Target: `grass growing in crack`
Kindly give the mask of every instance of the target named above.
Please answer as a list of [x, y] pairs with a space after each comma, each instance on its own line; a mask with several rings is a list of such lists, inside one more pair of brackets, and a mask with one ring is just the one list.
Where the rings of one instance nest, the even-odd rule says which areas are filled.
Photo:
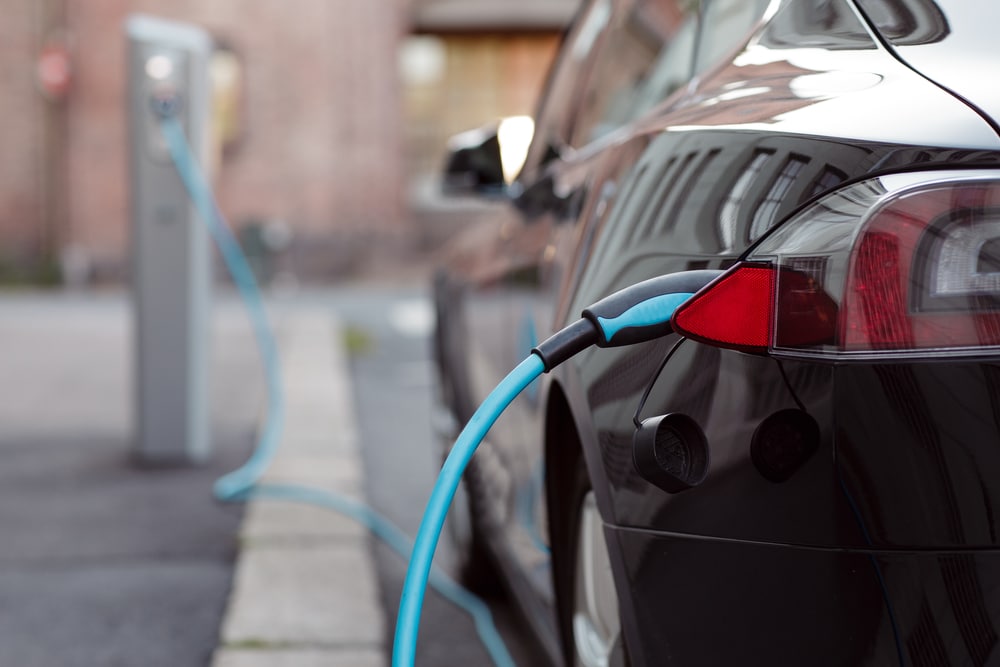
[[262, 639], [251, 638], [232, 642], [226, 642], [225, 647], [229, 649], [246, 650], [274, 650], [288, 647], [288, 642], [275, 642]]
[[342, 342], [349, 356], [356, 357], [370, 353], [374, 348], [375, 344], [374, 340], [370, 334], [364, 329], [355, 325], [348, 325], [344, 327], [341, 334]]

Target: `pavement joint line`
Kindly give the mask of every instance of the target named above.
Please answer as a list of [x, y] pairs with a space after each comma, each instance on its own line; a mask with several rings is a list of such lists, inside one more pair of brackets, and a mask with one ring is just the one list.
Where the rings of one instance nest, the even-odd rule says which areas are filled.
[[330, 667], [334, 665], [345, 667], [385, 667], [385, 659], [380, 651], [373, 649], [344, 649], [333, 651], [318, 649], [277, 649], [265, 651], [258, 651], [234, 648], [221, 650], [216, 654], [219, 667]]
[[335, 535], [321, 534], [307, 535], [253, 536], [240, 538], [240, 547], [265, 549], [269, 548], [282, 549], [298, 546], [318, 547], [339, 546], [356, 546], [359, 541], [368, 542], [368, 534], [358, 533], [356, 534]]
[[252, 650], [257, 651], [313, 650], [334, 651], [365, 651], [375, 649], [382, 650], [382, 642], [351, 641], [337, 642], [291, 641], [276, 642], [268, 639], [248, 639], [221, 644], [218, 649]]
[[[348, 518], [331, 511], [315, 513], [316, 525], [310, 517], [305, 526], [301, 525], [303, 504], [264, 497], [250, 499], [239, 533], [235, 536], [240, 551], [233, 578], [233, 584], [212, 665], [238, 665], [236, 653], [266, 651], [329, 652], [332, 656], [354, 652], [375, 655], [384, 663], [386, 626], [371, 550], [371, 537]], [[265, 475], [264, 483], [278, 481], [335, 491], [355, 500], [364, 498], [364, 482], [350, 379], [339, 325], [329, 308], [303, 308], [281, 311], [277, 330], [287, 403], [285, 434], [274, 461], [274, 471]], [[347, 623], [340, 629], [326, 625], [326, 621]], [[340, 567], [348, 567], [351, 572], [334, 572]], [[267, 506], [266, 513], [253, 510]]]
[[147, 554], [130, 554], [119, 556], [112, 555], [84, 556], [75, 555], [46, 558], [35, 558], [30, 560], [14, 559], [0, 561], [0, 569], [11, 572], [28, 572], [41, 573], [65, 570], [80, 571], [89, 570], [98, 571], [107, 569], [118, 570], [132, 568], [141, 569], [150, 565], [167, 567], [188, 566], [224, 566], [227, 561], [223, 556], [212, 558], [177, 555], [151, 556]]

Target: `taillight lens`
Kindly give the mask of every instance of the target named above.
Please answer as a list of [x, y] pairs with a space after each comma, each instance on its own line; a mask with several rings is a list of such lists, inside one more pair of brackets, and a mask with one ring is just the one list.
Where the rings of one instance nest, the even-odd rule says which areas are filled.
[[766, 353], [775, 341], [794, 346], [811, 345], [832, 342], [836, 328], [837, 306], [811, 277], [797, 270], [777, 267], [773, 264], [746, 262], [735, 266], [678, 308], [673, 316], [672, 325], [675, 331], [695, 340], [719, 346], [754, 353]]
[[983, 184], [959, 184], [916, 192], [899, 198], [877, 211], [865, 226], [855, 246], [845, 292], [841, 336], [844, 350], [893, 350], [993, 346], [1000, 344], [1000, 329], [997, 320], [1000, 283], [1000, 183]]
[[737, 266], [679, 308], [674, 319], [675, 330], [698, 340], [745, 351], [846, 356], [880, 354], [972, 353], [1000, 345], [1000, 172], [973, 172], [925, 173], [882, 177], [851, 186], [822, 200], [779, 228]]
[[673, 315], [672, 324], [674, 330], [698, 341], [750, 352], [760, 352], [766, 350], [769, 345], [774, 282], [774, 272], [769, 265], [744, 264], [738, 266], [724, 274], [678, 308]]

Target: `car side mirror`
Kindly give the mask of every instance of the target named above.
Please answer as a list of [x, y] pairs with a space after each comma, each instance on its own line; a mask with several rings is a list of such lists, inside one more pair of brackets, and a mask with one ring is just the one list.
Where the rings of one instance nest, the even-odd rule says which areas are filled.
[[442, 193], [453, 196], [504, 196], [523, 165], [533, 134], [533, 123], [529, 117], [517, 116], [505, 118], [496, 123], [453, 136], [448, 143], [448, 150], [442, 184]]

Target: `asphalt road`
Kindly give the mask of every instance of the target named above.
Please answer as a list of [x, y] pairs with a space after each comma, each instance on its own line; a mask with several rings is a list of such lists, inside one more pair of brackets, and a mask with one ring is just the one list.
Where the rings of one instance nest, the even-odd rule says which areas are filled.
[[[432, 328], [432, 311], [428, 291], [422, 287], [402, 288], [361, 287], [335, 291], [332, 304], [345, 330], [345, 342], [349, 350], [369, 504], [414, 536], [441, 462], [441, 454], [430, 425], [434, 385], [430, 335]], [[417, 654], [417, 663], [443, 667], [491, 664], [467, 614], [430, 591], [425, 602]], [[497, 599], [487, 601], [518, 667], [542, 666], [540, 655], [508, 601]], [[405, 563], [385, 546], [376, 545], [375, 558], [391, 633], [405, 572]], [[444, 535], [434, 560], [448, 572], [453, 562], [452, 545]]]

